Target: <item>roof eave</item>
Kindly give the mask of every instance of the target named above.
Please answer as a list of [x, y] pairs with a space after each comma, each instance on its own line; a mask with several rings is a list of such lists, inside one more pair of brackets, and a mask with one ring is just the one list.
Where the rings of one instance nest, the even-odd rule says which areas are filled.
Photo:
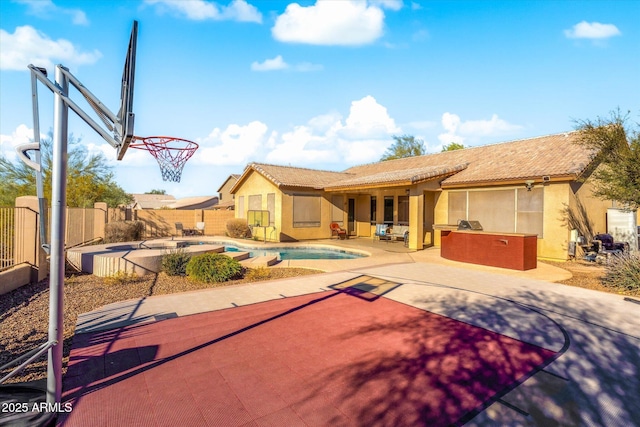
[[327, 192], [352, 191], [360, 190], [375, 189], [383, 187], [394, 187], [409, 186], [413, 183], [409, 180], [402, 180], [404, 181], [387, 182], [371, 183], [356, 185], [350, 185], [330, 186], [323, 188]]
[[515, 179], [497, 179], [493, 180], [471, 181], [448, 183], [443, 182], [441, 185], [442, 189], [454, 189], [474, 187], [482, 187], [500, 185], [502, 186], [507, 185], [521, 185], [525, 184], [525, 181], [533, 181], [534, 186], [536, 184], [566, 182], [576, 181], [579, 177], [575, 174], [567, 174], [563, 175], [559, 175], [544, 177], [537, 176], [527, 177], [522, 177]]

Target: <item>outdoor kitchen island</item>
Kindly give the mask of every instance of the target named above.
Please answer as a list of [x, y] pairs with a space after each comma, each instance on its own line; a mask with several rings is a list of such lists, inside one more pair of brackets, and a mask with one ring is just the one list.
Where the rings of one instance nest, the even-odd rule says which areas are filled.
[[441, 256], [446, 259], [463, 262], [519, 270], [528, 270], [537, 268], [537, 235], [533, 234], [499, 233], [471, 230], [451, 230], [441, 229]]

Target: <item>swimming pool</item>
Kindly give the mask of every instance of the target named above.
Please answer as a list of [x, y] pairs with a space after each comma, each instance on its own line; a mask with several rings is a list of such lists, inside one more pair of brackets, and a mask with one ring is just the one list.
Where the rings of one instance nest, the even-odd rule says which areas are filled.
[[223, 242], [217, 242], [223, 244], [226, 252], [250, 252], [250, 257], [267, 256], [277, 256], [279, 260], [293, 260], [332, 259], [353, 259], [365, 257], [365, 255], [344, 251], [337, 249], [313, 248], [276, 247], [268, 249], [264, 249], [252, 247], [242, 247], [236, 246]]

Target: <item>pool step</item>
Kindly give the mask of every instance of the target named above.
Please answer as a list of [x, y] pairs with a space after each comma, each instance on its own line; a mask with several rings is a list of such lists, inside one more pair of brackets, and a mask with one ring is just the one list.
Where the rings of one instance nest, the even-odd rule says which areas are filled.
[[250, 254], [249, 252], [230, 251], [221, 252], [223, 256], [224, 255], [236, 260], [239, 261], [245, 260], [249, 258]]
[[247, 259], [241, 262], [242, 266], [249, 268], [263, 267], [267, 267], [277, 264], [278, 260], [277, 256], [270, 255], [268, 256], [260, 256]]

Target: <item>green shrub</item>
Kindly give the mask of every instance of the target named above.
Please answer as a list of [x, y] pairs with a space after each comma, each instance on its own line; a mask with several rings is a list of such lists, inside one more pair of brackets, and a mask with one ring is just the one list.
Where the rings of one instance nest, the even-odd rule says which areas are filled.
[[606, 267], [606, 273], [603, 280], [606, 286], [615, 288], [620, 290], [633, 291], [640, 291], [640, 255], [625, 253], [625, 254], [611, 257]]
[[144, 229], [144, 223], [141, 221], [119, 221], [106, 224], [105, 229], [105, 243], [109, 243], [133, 241], [142, 240], [142, 237]]
[[271, 277], [271, 271], [268, 267], [261, 266], [261, 267], [249, 268], [245, 274], [245, 278], [251, 280], [263, 280], [267, 279]]
[[187, 265], [186, 272], [189, 277], [195, 280], [208, 283], [215, 282], [223, 282], [239, 276], [242, 271], [242, 267], [238, 261], [227, 256], [215, 253], [204, 254], [193, 256]]
[[191, 255], [185, 252], [183, 248], [179, 248], [171, 251], [163, 256], [161, 262], [161, 271], [165, 272], [168, 276], [186, 276], [186, 271], [187, 265], [191, 258]]
[[228, 220], [226, 226], [228, 236], [235, 238], [247, 238], [251, 236], [251, 231], [245, 219], [237, 218]]

